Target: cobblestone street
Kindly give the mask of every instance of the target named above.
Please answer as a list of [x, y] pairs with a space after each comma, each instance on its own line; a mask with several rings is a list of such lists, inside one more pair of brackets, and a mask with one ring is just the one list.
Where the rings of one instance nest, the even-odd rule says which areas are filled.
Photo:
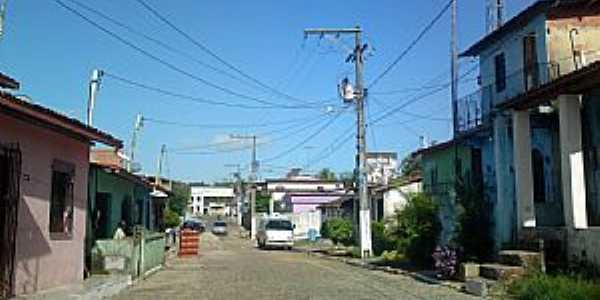
[[473, 299], [468, 296], [446, 288], [420, 282], [408, 277], [367, 270], [332, 261], [307, 256], [306, 254], [275, 250], [261, 251], [255, 248], [249, 241], [238, 238], [236, 234], [231, 234], [227, 237], [217, 237], [207, 232], [201, 237], [201, 253], [199, 257], [190, 259], [177, 259], [169, 262], [168, 266], [163, 270], [127, 290], [113, 299], [305, 299]]

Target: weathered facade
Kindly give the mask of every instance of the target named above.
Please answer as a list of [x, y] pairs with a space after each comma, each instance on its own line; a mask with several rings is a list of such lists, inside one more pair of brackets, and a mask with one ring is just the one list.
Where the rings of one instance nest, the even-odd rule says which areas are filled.
[[[514, 245], [540, 238], [559, 248], [570, 257], [578, 257], [600, 264], [597, 225], [599, 199], [596, 194], [595, 172], [597, 119], [596, 110], [597, 97], [600, 42], [600, 5], [589, 1], [538, 1], [502, 26], [465, 51], [462, 55], [479, 57], [481, 90], [460, 100], [459, 124], [469, 124], [459, 128], [459, 134], [476, 129], [488, 132], [493, 145], [495, 188], [494, 206], [495, 236], [498, 247]], [[475, 106], [475, 119], [468, 111]], [[485, 173], [488, 167], [484, 156], [483, 163]]]
[[[9, 178], [10, 188], [4, 188], [0, 182], [0, 198], [4, 207], [6, 201], [12, 201], [9, 210], [2, 209], [0, 222], [15, 221], [10, 224], [3, 223], [2, 248], [14, 250], [1, 253], [2, 271], [1, 296], [20, 295], [77, 282], [84, 280], [84, 241], [85, 237], [90, 143], [96, 141], [119, 148], [123, 145], [119, 140], [77, 121], [38, 105], [23, 101], [6, 93], [0, 93], [0, 123], [2, 127], [0, 134], [0, 145], [10, 145], [11, 151], [4, 151], [0, 156], [0, 178]], [[5, 192], [11, 192], [8, 198]]]

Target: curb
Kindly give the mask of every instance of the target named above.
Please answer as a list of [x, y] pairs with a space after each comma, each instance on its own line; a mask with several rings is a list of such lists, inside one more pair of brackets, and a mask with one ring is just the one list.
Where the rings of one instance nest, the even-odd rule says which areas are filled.
[[378, 266], [371, 263], [366, 263], [359, 260], [345, 257], [339, 257], [327, 255], [319, 252], [313, 252], [309, 249], [294, 249], [295, 252], [301, 253], [305, 253], [310, 256], [314, 256], [323, 259], [341, 262], [351, 266], [363, 268], [363, 269], [379, 271], [391, 274], [408, 276], [414, 279], [428, 283], [438, 285], [452, 289], [460, 292], [464, 292], [464, 284], [447, 282], [421, 274], [400, 269], [393, 268], [389, 266]]

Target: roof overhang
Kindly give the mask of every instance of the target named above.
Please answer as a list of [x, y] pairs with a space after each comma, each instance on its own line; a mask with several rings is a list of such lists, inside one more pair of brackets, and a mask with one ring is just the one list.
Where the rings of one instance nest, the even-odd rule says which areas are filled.
[[120, 148], [124, 147], [122, 141], [107, 133], [101, 131], [93, 127], [88, 126], [77, 120], [63, 115], [40, 105], [24, 101], [8, 93], [0, 92], [0, 112], [8, 114], [16, 118], [21, 119], [39, 126], [45, 127], [89, 142], [99, 142], [106, 145]]
[[594, 88], [600, 88], [600, 61], [573, 72], [569, 73], [550, 82], [528, 91], [505, 102], [496, 106], [499, 109], [506, 109], [523, 110], [535, 107], [557, 98], [559, 95], [572, 94], [582, 94]]

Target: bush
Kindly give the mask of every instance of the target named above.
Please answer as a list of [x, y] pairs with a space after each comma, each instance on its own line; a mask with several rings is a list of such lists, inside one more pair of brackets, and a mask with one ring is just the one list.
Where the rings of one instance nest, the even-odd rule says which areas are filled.
[[352, 223], [350, 220], [342, 218], [334, 218], [324, 222], [321, 229], [321, 233], [322, 237], [331, 239], [336, 245], [340, 243], [346, 246], [353, 244], [353, 236]]
[[181, 222], [179, 215], [168, 207], [166, 208], [165, 208], [163, 217], [164, 225], [168, 228], [174, 228], [179, 226]]
[[406, 254], [409, 259], [418, 265], [430, 267], [433, 263], [432, 254], [434, 253], [441, 230], [441, 224], [438, 217], [438, 207], [431, 198], [422, 193], [418, 193], [410, 196], [404, 209], [396, 213], [396, 224], [389, 234], [398, 241], [398, 250]]
[[[493, 226], [492, 217], [492, 208], [491, 203], [484, 198], [481, 191], [480, 184], [472, 184], [468, 185], [460, 182], [457, 189], [457, 199], [461, 207], [461, 211], [458, 218], [456, 242], [461, 248], [461, 261], [473, 261], [482, 262], [488, 260], [492, 257], [494, 248], [494, 241], [490, 231]], [[478, 182], [476, 179], [472, 181]]]
[[517, 299], [522, 300], [550, 300], [569, 299], [571, 300], [600, 299], [600, 284], [590, 281], [585, 280], [580, 277], [570, 277], [562, 275], [554, 276], [543, 274], [536, 274], [515, 282], [509, 287], [509, 293]]
[[373, 222], [371, 226], [372, 236], [372, 246], [374, 255], [379, 256], [385, 251], [391, 251], [397, 249], [397, 243], [395, 239], [387, 232], [384, 222]]

